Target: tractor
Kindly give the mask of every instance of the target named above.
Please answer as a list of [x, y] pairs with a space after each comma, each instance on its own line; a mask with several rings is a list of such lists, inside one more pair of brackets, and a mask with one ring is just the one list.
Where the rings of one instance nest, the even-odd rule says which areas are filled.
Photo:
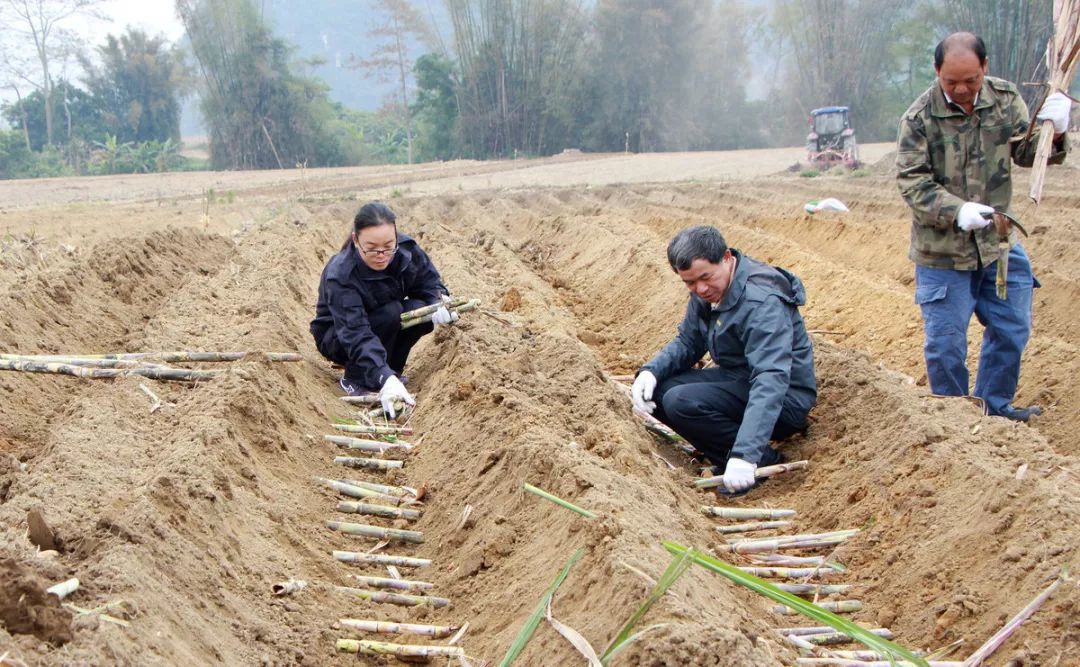
[[809, 122], [811, 130], [807, 137], [808, 160], [811, 166], [824, 171], [839, 164], [851, 169], [856, 169], [859, 165], [855, 133], [849, 122], [849, 108], [845, 106], [832, 106], [815, 109], [810, 113]]

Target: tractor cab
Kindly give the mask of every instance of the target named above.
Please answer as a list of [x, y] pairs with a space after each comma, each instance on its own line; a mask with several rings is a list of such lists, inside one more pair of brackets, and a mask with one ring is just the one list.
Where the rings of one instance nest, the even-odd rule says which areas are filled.
[[810, 113], [809, 122], [811, 130], [807, 138], [808, 161], [815, 167], [825, 170], [837, 164], [853, 169], [858, 167], [857, 147], [854, 129], [850, 125], [849, 108], [845, 106], [831, 106], [815, 109]]

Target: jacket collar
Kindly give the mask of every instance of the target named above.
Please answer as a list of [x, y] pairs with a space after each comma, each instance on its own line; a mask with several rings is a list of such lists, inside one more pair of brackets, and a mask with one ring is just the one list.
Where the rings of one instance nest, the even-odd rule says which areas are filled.
[[746, 287], [747, 278], [750, 271], [749, 263], [739, 251], [731, 249], [732, 254], [736, 260], [736, 265], [731, 282], [722, 300], [714, 309], [721, 312], [731, 309], [741, 300]]
[[[965, 117], [969, 115], [960, 107], [947, 99], [939, 79], [936, 79], [931, 89], [930, 109], [931, 115], [937, 118], [960, 117]], [[983, 109], [993, 107], [996, 100], [996, 92], [989, 84], [988, 77], [984, 76], [982, 85], [973, 108], [973, 113]]]

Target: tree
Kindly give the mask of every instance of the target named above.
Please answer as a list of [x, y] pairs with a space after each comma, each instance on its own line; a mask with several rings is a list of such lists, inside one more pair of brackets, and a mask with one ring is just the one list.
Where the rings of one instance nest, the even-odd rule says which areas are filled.
[[78, 38], [64, 26], [74, 20], [101, 18], [96, 8], [105, 0], [0, 0], [0, 20], [8, 35], [14, 36], [17, 42], [25, 47], [25, 51], [34, 54], [29, 58], [21, 57], [18, 45], [5, 55], [5, 65], [9, 77], [28, 83], [41, 92], [45, 121], [47, 143], [52, 145], [54, 137], [54, 110], [52, 102], [54, 88], [51, 68], [57, 61], [72, 57], [77, 49]]
[[565, 147], [574, 135], [582, 82], [587, 23], [580, 0], [507, 0], [500, 2], [485, 0], [447, 0], [454, 36], [460, 81], [458, 88], [460, 134], [464, 151], [477, 156], [508, 155], [520, 151], [536, 154], [547, 154]]
[[888, 47], [895, 42], [893, 30], [912, 10], [911, 5], [890, 0], [777, 0], [774, 10], [773, 25], [783, 60], [787, 64], [782, 88], [770, 95], [786, 103], [787, 140], [795, 139], [804, 127], [807, 112], [816, 107], [836, 104], [851, 106], [855, 126], [860, 135], [880, 138], [895, 137], [896, 112], [885, 105], [888, 83], [895, 78], [900, 68], [895, 53]]
[[595, 17], [597, 50], [592, 76], [597, 97], [590, 106], [594, 109], [590, 132], [594, 148], [619, 151], [626, 144], [633, 151], [686, 150], [694, 133], [695, 109], [685, 102], [695, 96], [693, 75], [698, 57], [711, 37], [703, 30], [710, 20], [712, 4], [691, 0], [600, 0]]
[[366, 35], [378, 41], [374, 49], [367, 58], [352, 57], [350, 66], [361, 69], [382, 80], [395, 80], [398, 85], [398, 98], [394, 106], [399, 112], [407, 137], [407, 160], [410, 165], [413, 161], [413, 127], [410, 100], [412, 62], [409, 57], [409, 43], [414, 40], [430, 42], [431, 32], [422, 16], [412, 6], [408, 0], [375, 0], [375, 4], [385, 15], [385, 21], [370, 29]]
[[[54, 94], [52, 100], [52, 116], [59, 114], [70, 119], [61, 130], [64, 144], [78, 139], [88, 142], [104, 140], [108, 133], [95, 100], [87, 92], [63, 79], [54, 81]], [[20, 131], [24, 136], [28, 150], [40, 151], [48, 144], [47, 127], [43, 91], [37, 90], [13, 104], [4, 107], [3, 116], [11, 127]]]
[[438, 159], [443, 160], [449, 159], [455, 155], [455, 128], [458, 118], [458, 103], [452, 62], [438, 54], [425, 54], [418, 59], [414, 68], [417, 88], [416, 102], [413, 106], [413, 113], [417, 126], [418, 151], [422, 160]]
[[339, 143], [340, 135], [336, 133], [335, 114], [324, 82], [295, 74], [290, 63], [291, 47], [273, 35], [252, 0], [177, 0], [177, 8], [189, 36], [202, 78], [201, 85], [202, 112], [209, 127], [211, 163], [214, 168], [286, 168], [302, 162], [310, 166], [339, 164], [347, 152]]
[[97, 49], [102, 64], [96, 66], [86, 58], [81, 59], [86, 74], [86, 83], [100, 110], [105, 123], [120, 142], [175, 141], [180, 140], [180, 88], [186, 84], [182, 53], [168, 45], [164, 37], [149, 37], [141, 30], [131, 28], [119, 37], [109, 35], [105, 44]]

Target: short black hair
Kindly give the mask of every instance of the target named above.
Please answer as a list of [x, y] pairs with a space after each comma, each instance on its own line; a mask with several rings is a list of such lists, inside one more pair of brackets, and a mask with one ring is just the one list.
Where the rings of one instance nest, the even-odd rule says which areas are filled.
[[726, 242], [717, 228], [707, 225], [701, 225], [684, 229], [677, 233], [669, 243], [667, 250], [668, 261], [674, 271], [683, 271], [689, 269], [695, 259], [704, 259], [714, 264], [720, 263], [728, 249]]
[[973, 52], [979, 60], [980, 65], [985, 65], [987, 61], [987, 53], [986, 46], [982, 38], [970, 32], [957, 32], [949, 35], [939, 42], [935, 49], [934, 58], [934, 66], [936, 70], [940, 70], [946, 55], [950, 52], [961, 49]]

